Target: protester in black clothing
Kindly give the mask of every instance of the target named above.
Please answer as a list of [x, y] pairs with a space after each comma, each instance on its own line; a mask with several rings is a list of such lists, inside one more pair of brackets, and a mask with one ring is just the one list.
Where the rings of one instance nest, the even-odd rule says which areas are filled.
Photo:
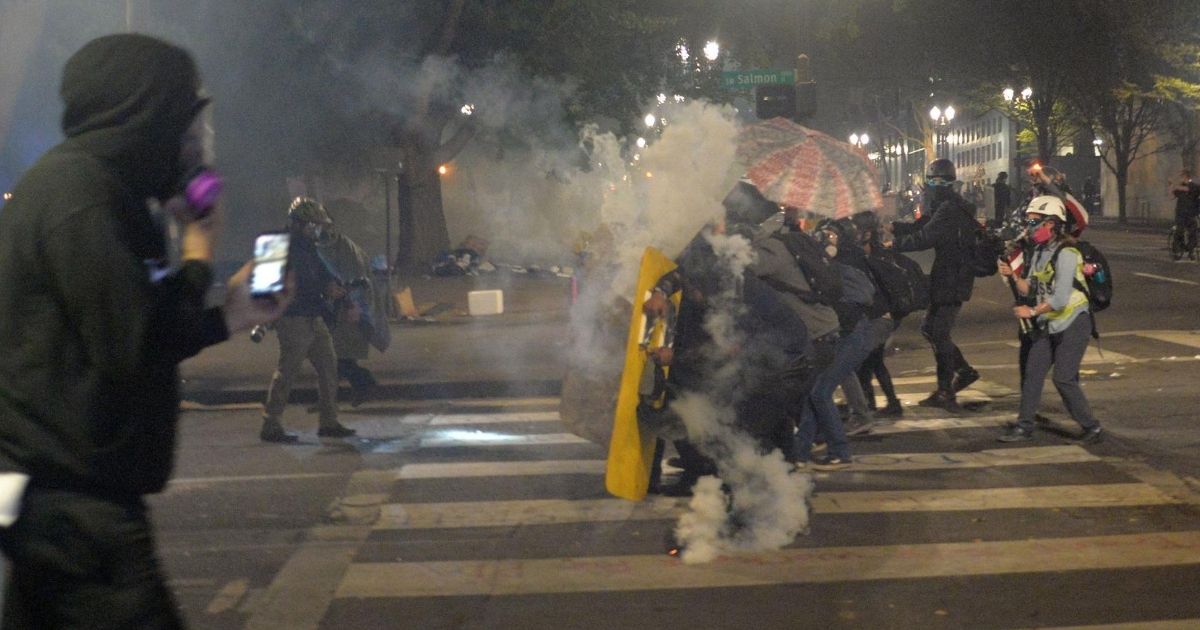
[[[275, 319], [287, 304], [287, 294], [278, 301], [250, 299], [247, 265], [229, 280], [223, 307], [204, 308], [222, 208], [192, 208], [182, 199], [183, 186], [204, 165], [201, 113], [206, 104], [195, 65], [187, 51], [148, 36], [126, 34], [102, 37], [87, 44], [67, 61], [60, 89], [65, 108], [61, 122], [66, 139], [43, 156], [17, 184], [0, 218], [0, 351], [0, 471], [7, 480], [28, 481], [23, 490], [8, 488], [0, 504], [12, 504], [0, 514], [0, 542], [12, 571], [3, 601], [4, 628], [180, 628], [182, 622], [157, 560], [144, 495], [163, 490], [173, 466], [179, 399], [178, 363], [235, 332]], [[171, 265], [164, 230], [170, 214], [181, 224], [180, 262]]]
[[1007, 218], [1009, 207], [1011, 203], [1011, 191], [1008, 181], [1008, 176], [1007, 172], [1000, 172], [997, 176], [996, 181], [992, 184], [994, 191], [993, 199], [994, 203], [994, 218], [997, 225], [1003, 223]]
[[[875, 340], [878, 344], [861, 365], [857, 374], [862, 389], [870, 409], [874, 411], [876, 416], [895, 417], [903, 415], [903, 408], [897, 396], [890, 372], [885, 363], [887, 341], [900, 322], [893, 316], [885, 321], [888, 325], [885, 329], [881, 327], [875, 329]], [[878, 217], [872, 210], [854, 214], [852, 218], [856, 227], [859, 245], [866, 256], [876, 254], [883, 250], [883, 245], [880, 239], [880, 226]], [[887, 402], [885, 407], [877, 410], [871, 381], [873, 376], [878, 382]], [[881, 290], [877, 296], [878, 307], [890, 313], [892, 307], [885, 292]]]
[[924, 336], [932, 345], [937, 368], [937, 389], [918, 404], [925, 406], [939, 407], [955, 413], [962, 412], [955, 395], [979, 378], [978, 372], [971, 367], [951, 337], [954, 324], [963, 303], [970, 300], [975, 276], [969, 263], [974, 245], [974, 234], [979, 228], [973, 207], [952, 189], [956, 176], [953, 162], [944, 158], [933, 161], [928, 168], [926, 191], [931, 212], [914, 223], [890, 223], [896, 252], [904, 252], [934, 249], [935, 255], [930, 274], [931, 305], [921, 329]]
[[[668, 400], [674, 399], [686, 392], [700, 393], [735, 410], [737, 428], [752, 438], [764, 453], [783, 446], [783, 434], [790, 442], [790, 412], [797, 408], [807, 374], [804, 360], [808, 342], [805, 322], [780, 299], [779, 293], [746, 271], [734, 269], [714, 250], [713, 243], [728, 238], [727, 232], [748, 233], [776, 210], [770, 203], [751, 207], [726, 201], [726, 220], [715, 223], [698, 234], [677, 259], [678, 268], [660, 278], [643, 309], [650, 317], [666, 317], [668, 296], [680, 290], [682, 297], [676, 322], [673, 347], [659, 348], [652, 357], [658, 364], [671, 366], [668, 378]], [[676, 485], [661, 490], [669, 495], [686, 495], [699, 476], [715, 472], [716, 465], [709, 458], [720, 458], [726, 445], [676, 441], [684, 471]], [[714, 339], [708, 320], [711, 315], [729, 315], [740, 342], [731, 350], [728, 339]]]
[[1190, 170], [1185, 169], [1180, 172], [1180, 182], [1172, 187], [1171, 193], [1176, 197], [1175, 216], [1175, 222], [1177, 237], [1182, 239], [1182, 251], [1186, 251], [1189, 260], [1196, 260], [1195, 252], [1197, 231], [1197, 217], [1200, 212], [1200, 185], [1194, 182]]
[[1085, 207], [1089, 213], [1093, 213], [1098, 210], [1099, 192], [1094, 180], [1090, 176], [1086, 178], [1082, 187], [1083, 201]]

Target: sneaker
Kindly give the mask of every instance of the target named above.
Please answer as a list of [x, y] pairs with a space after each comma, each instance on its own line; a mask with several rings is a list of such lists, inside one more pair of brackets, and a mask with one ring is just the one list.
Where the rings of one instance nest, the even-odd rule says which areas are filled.
[[1104, 433], [1102, 427], [1098, 425], [1086, 430], [1077, 438], [1071, 441], [1073, 444], [1082, 445], [1097, 444], [1103, 441], [1104, 437]]
[[952, 385], [953, 391], [957, 393], [965, 389], [975, 382], [979, 380], [980, 376], [979, 372], [973, 368], [967, 368], [956, 373]]
[[859, 436], [869, 434], [876, 423], [870, 419], [854, 416], [844, 423], [844, 431], [847, 436]]
[[918, 402], [918, 406], [940, 408], [953, 414], [960, 414], [964, 412], [963, 408], [958, 404], [954, 393], [942, 390], [939, 390], [934, 392], [926, 398]]
[[1033, 432], [1029, 430], [1023, 429], [1018, 426], [1013, 425], [1002, 435], [998, 437], [998, 441], [1007, 443], [1011, 442], [1028, 441], [1033, 440]]
[[264, 421], [260, 434], [260, 440], [265, 442], [276, 443], [293, 443], [297, 442], [299, 438], [296, 434], [285, 431], [281, 425], [277, 422], [269, 421]]
[[882, 417], [901, 417], [903, 414], [903, 408], [900, 401], [896, 400], [888, 403], [885, 407], [877, 411], [875, 415]]
[[320, 427], [318, 430], [318, 436], [324, 438], [343, 438], [352, 436], [356, 434], [355, 430], [344, 426], [344, 425], [337, 424], [329, 427]]
[[828, 446], [827, 442], [823, 441], [815, 441], [812, 446], [810, 450], [811, 453], [823, 452], [827, 450]]
[[842, 470], [850, 467], [852, 463], [850, 458], [842, 458], [834, 456], [828, 456], [824, 458], [812, 461], [809, 465], [813, 470], [828, 471]]

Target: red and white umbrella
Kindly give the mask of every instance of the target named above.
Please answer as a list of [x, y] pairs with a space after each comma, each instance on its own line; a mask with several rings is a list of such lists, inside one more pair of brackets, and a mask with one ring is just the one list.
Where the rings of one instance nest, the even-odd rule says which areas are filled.
[[862, 150], [821, 132], [810, 129], [783, 118], [776, 118], [744, 128], [740, 135], [737, 156], [746, 167], [746, 176], [767, 199], [820, 215], [841, 218], [861, 211], [882, 209], [883, 201], [874, 166]]

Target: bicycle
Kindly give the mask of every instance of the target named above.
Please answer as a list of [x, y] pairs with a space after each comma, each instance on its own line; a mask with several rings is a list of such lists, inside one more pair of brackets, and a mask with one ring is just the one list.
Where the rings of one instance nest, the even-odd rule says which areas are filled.
[[1180, 225], [1176, 224], [1171, 227], [1168, 234], [1168, 249], [1173, 260], [1178, 261], [1182, 259], [1185, 254], [1189, 260], [1196, 260], [1197, 238], [1196, 238], [1198, 226], [1200, 222], [1197, 218], [1192, 218], [1193, 232], [1190, 244], [1184, 242], [1188, 236], [1180, 229]]

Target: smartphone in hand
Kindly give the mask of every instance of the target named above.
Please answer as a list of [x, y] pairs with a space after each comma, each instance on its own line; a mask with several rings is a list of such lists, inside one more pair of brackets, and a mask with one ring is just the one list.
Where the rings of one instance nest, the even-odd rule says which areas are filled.
[[266, 232], [258, 235], [255, 240], [254, 251], [254, 263], [250, 278], [250, 292], [252, 297], [272, 299], [284, 290], [290, 244], [290, 234], [284, 230], [277, 232]]

